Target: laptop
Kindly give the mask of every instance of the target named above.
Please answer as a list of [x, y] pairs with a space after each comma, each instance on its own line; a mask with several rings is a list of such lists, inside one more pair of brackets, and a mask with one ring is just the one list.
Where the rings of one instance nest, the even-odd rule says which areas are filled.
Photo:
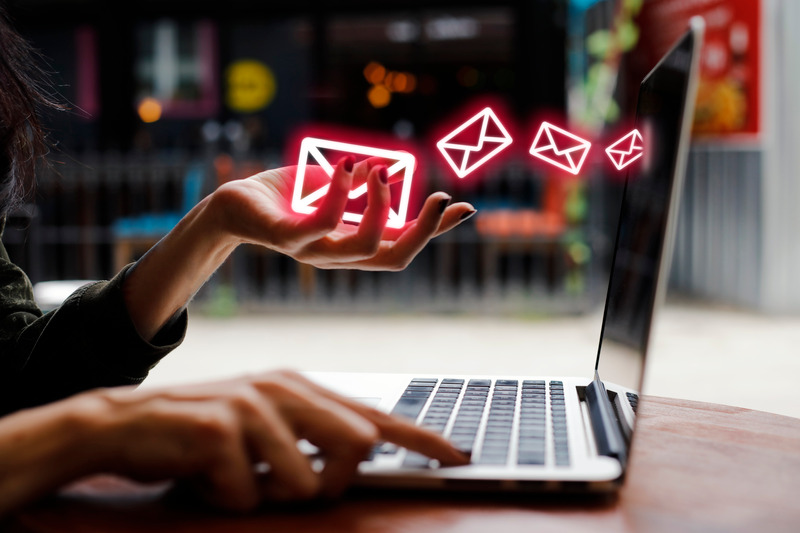
[[705, 32], [702, 19], [694, 18], [683, 35], [640, 84], [635, 125], [644, 138], [645, 153], [639, 165], [630, 167], [624, 189], [595, 367], [582, 376], [513, 375], [509, 376], [347, 373], [306, 373], [315, 381], [352, 398], [357, 398], [439, 432], [471, 456], [471, 465], [444, 468], [425, 456], [385, 442], [360, 464], [356, 485], [371, 487], [530, 491], [614, 491], [623, 483], [634, 438], [636, 418], [653, 315], [664, 295], [688, 150], [698, 74], [698, 52]]

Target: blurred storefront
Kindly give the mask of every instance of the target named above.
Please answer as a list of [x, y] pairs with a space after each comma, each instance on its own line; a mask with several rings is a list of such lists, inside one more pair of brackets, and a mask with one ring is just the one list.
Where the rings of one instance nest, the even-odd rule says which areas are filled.
[[671, 282], [675, 288], [695, 296], [772, 312], [795, 312], [800, 310], [800, 285], [794, 279], [800, 268], [799, 219], [797, 205], [800, 195], [797, 175], [798, 152], [794, 146], [800, 124], [796, 101], [800, 65], [794, 56], [798, 43], [795, 27], [800, 20], [800, 4], [791, 0], [708, 0], [688, 3], [671, 0], [652, 0], [645, 2], [641, 16], [643, 35], [650, 35], [649, 50], [657, 54], [690, 16], [701, 15], [706, 19], [707, 32], [701, 65], [701, 76], [694, 123], [694, 146], [690, 157]]
[[[780, 289], [768, 276], [783, 276], [792, 249], [785, 237], [797, 212], [787, 206], [799, 186], [788, 182], [791, 153], [774, 150], [800, 123], [777, 120], [776, 101], [796, 112], [787, 96], [796, 81], [787, 46], [795, 38], [786, 22], [799, 16], [791, 1], [713, 0], [692, 3], [694, 12], [668, 0], [538, 0], [495, 2], [336, 3], [336, 9], [313, 2], [259, 3], [237, 0], [224, 3], [122, 2], [112, 10], [101, 1], [25, 0], [7, 4], [15, 21], [50, 61], [55, 81], [75, 111], [48, 119], [60, 149], [52, 155], [58, 172], [42, 174], [36, 201], [18, 214], [3, 240], [33, 280], [106, 278], [157, 240], [191, 204], [226, 180], [242, 178], [261, 169], [295, 163], [290, 140], [307, 125], [333, 125], [417, 142], [423, 171], [418, 195], [441, 188], [478, 206], [479, 214], [450, 234], [435, 240], [405, 272], [394, 274], [314, 271], [281, 256], [243, 246], [200, 296], [230, 291], [239, 305], [266, 306], [418, 306], [448, 310], [503, 308], [553, 312], [592, 311], [604, 295], [621, 182], [610, 178], [598, 160], [588, 162], [581, 176], [573, 178], [532, 164], [522, 148], [475, 180], [456, 180], [436, 163], [435, 140], [443, 122], [483, 97], [501, 101], [525, 146], [543, 112], [562, 117], [581, 130], [599, 136], [631, 117], [637, 83], [688, 16], [702, 10], [711, 26], [695, 127], [696, 132], [673, 271], [673, 287], [695, 295], [766, 308], [800, 307], [800, 295]], [[781, 30], [766, 33], [765, 23]]]
[[[338, 2], [335, 9], [314, 3], [194, 2], [190, 12], [182, 2], [124, 3], [111, 13], [103, 2], [33, 1], [9, 3], [13, 19], [50, 60], [55, 80], [75, 111], [48, 119], [60, 149], [53, 154], [58, 172], [42, 174], [36, 202], [18, 216], [4, 238], [11, 252], [35, 280], [106, 278], [157, 240], [192, 203], [226, 180], [241, 178], [260, 169], [297, 162], [286, 147], [294, 132], [309, 125], [334, 125], [418, 142], [418, 159], [425, 162], [417, 197], [439, 188], [478, 205], [481, 214], [452, 233], [435, 240], [404, 273], [319, 272], [263, 250], [241, 247], [213, 279], [205, 294], [211, 297], [222, 288], [233, 291], [240, 305], [273, 306], [405, 306], [452, 310], [499, 307], [550, 312], [590, 310], [600, 292], [585, 233], [585, 199], [571, 192], [577, 185], [559, 182], [514, 157], [486, 172], [479, 184], [458, 184], [432, 162], [434, 148], [425, 144], [441, 122], [478, 98], [498, 96], [510, 113], [509, 120], [523, 125], [534, 110], [565, 113], [564, 72], [565, 9], [560, 1], [479, 3], [421, 2], [388, 3]], [[197, 186], [197, 167], [202, 168], [202, 182]]]

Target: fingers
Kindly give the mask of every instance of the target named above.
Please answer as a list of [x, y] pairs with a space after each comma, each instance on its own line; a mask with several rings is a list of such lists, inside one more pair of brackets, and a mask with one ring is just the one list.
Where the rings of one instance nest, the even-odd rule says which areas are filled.
[[368, 181], [368, 202], [356, 235], [358, 239], [366, 243], [371, 252], [370, 256], [376, 252], [389, 215], [390, 203], [390, 196], [387, 167], [381, 165], [372, 168]]
[[328, 190], [319, 207], [298, 224], [298, 228], [305, 237], [306, 241], [313, 241], [323, 237], [335, 229], [342, 218], [351, 188], [353, 179], [354, 158], [347, 157], [340, 160], [335, 169]]
[[444, 465], [459, 465], [468, 463], [468, 458], [443, 437], [418, 427], [407, 421], [394, 417], [331, 391], [294, 372], [283, 372], [277, 374], [282, 384], [295, 390], [294, 400], [283, 402], [281, 412], [292, 425], [297, 438], [305, 438], [319, 448], [325, 460], [325, 467], [321, 473], [321, 493], [327, 497], [337, 496], [349, 485], [361, 462], [379, 440], [390, 441], [438, 460]]
[[[238, 422], [219, 404], [204, 404], [204, 408], [209, 418], [217, 420], [208, 426], [213, 428], [212, 451], [213, 460], [206, 466], [205, 470], [194, 477], [191, 487], [201, 498], [222, 508], [237, 511], [247, 511], [257, 506], [261, 499], [244, 437], [238, 428]], [[207, 442], [202, 445], [208, 446]]]
[[[458, 225], [467, 220], [477, 212], [471, 204], [464, 202], [460, 202], [446, 207], [444, 212], [439, 220], [438, 226], [432, 235], [427, 235], [417, 227], [419, 219], [410, 222], [402, 228], [386, 228], [383, 233], [378, 252], [371, 257], [366, 259], [347, 262], [341, 261], [332, 261], [315, 265], [320, 268], [327, 268], [371, 270], [402, 270], [432, 238], [451, 230]], [[426, 206], [435, 205], [433, 198], [439, 198], [445, 193], [438, 193], [428, 198]]]
[[262, 483], [261, 490], [262, 494], [272, 500], [283, 500], [308, 499], [314, 497], [320, 489], [320, 482], [306, 457], [297, 447], [297, 438], [293, 430], [282, 417], [281, 413], [269, 402], [253, 401], [248, 408], [251, 412], [245, 428], [250, 448], [254, 458], [269, 465], [269, 482]]
[[371, 422], [349, 407], [335, 401], [296, 377], [295, 373], [276, 373], [270, 375], [265, 381], [255, 384], [264, 394], [277, 404], [282, 417], [291, 426], [294, 440], [305, 438], [320, 449], [325, 461], [325, 466], [319, 475], [318, 484], [319, 493], [325, 496], [332, 497], [339, 495], [350, 483], [357, 470], [359, 463], [364, 460], [379, 438], [379, 431]]
[[[371, 157], [355, 163], [353, 174], [353, 181], [352, 185], [354, 192], [368, 182], [368, 178], [373, 169], [378, 166], [386, 166], [388, 170], [393, 160], [380, 157]], [[394, 172], [388, 175], [388, 185], [400, 182], [404, 179], [404, 173], [400, 172]]]
[[[282, 501], [311, 499], [319, 495], [333, 497], [340, 495], [352, 481], [360, 464], [379, 441], [390, 441], [438, 460], [445, 465], [466, 464], [469, 460], [441, 436], [332, 392], [293, 372], [273, 372], [258, 377], [176, 389], [157, 394], [145, 412], [151, 425], [154, 418], [164, 424], [160, 430], [149, 429], [158, 444], [156, 458], [153, 452], [141, 454], [139, 468], [158, 472], [159, 477], [173, 475], [191, 482], [194, 490], [211, 503], [233, 510], [250, 510], [266, 499]], [[307, 439], [319, 449], [326, 466], [317, 472], [298, 446], [299, 439]], [[138, 435], [136, 453], [147, 440], [147, 435]]]
[[[434, 236], [437, 236], [447, 232], [474, 215], [477, 211], [472, 205], [466, 202], [459, 202], [447, 206]], [[408, 222], [403, 228], [387, 228], [384, 233], [383, 239], [392, 241], [396, 240], [412, 226], [417, 220]]]
[[357, 229], [350, 232], [339, 232], [309, 244], [297, 255], [298, 259], [313, 263], [318, 265], [322, 261], [350, 262], [369, 258], [375, 255], [378, 251], [388, 218], [390, 206], [390, 194], [387, 169], [382, 165], [377, 165], [372, 167], [368, 177], [368, 192], [367, 205]]
[[357, 265], [338, 265], [342, 267], [399, 271], [405, 269], [411, 261], [435, 235], [443, 218], [446, 209], [451, 199], [449, 195], [439, 192], [428, 197], [417, 219], [405, 227], [394, 241], [383, 241], [383, 246], [374, 257]]
[[395, 417], [351, 399], [342, 396], [319, 385], [299, 374], [292, 374], [292, 379], [299, 381], [316, 395], [330, 400], [357, 414], [372, 423], [379, 432], [381, 440], [390, 441], [438, 460], [445, 465], [456, 465], [468, 463], [468, 458], [445, 438], [437, 434], [416, 426], [412, 423], [403, 419]]
[[435, 237], [449, 231], [466, 220], [472, 217], [477, 211], [473, 206], [465, 202], [462, 202], [448, 206], [435, 233]]
[[319, 493], [326, 497], [335, 497], [340, 495], [351, 483], [361, 461], [365, 459], [380, 437], [379, 430], [371, 422], [345, 406], [321, 396], [314, 395], [312, 391], [313, 403], [295, 414], [302, 423], [298, 428], [299, 433], [319, 448], [325, 460], [325, 465], [320, 475], [321, 488]]

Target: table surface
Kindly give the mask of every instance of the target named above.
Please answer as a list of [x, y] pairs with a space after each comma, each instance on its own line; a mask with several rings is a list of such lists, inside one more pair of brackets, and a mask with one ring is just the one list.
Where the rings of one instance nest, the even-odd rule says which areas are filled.
[[8, 531], [45, 532], [207, 532], [320, 531], [343, 532], [425, 532], [586, 531], [748, 531], [800, 531], [800, 419], [721, 405], [645, 396], [640, 403], [637, 431], [626, 484], [617, 495], [601, 498], [530, 495], [477, 495], [370, 492], [354, 492], [334, 503], [271, 507], [243, 516], [234, 516], [172, 498], [165, 486], [140, 486], [116, 478], [100, 477], [82, 481], [10, 518]]

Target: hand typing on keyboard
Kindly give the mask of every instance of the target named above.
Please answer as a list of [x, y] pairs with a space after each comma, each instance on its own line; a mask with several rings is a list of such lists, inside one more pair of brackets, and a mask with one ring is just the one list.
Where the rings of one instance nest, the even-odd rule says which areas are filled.
[[[519, 465], [544, 466], [550, 459], [555, 466], [568, 466], [570, 462], [563, 383], [559, 381], [549, 381], [549, 392], [545, 380], [525, 380], [520, 384], [519, 380], [499, 379], [492, 383], [492, 379], [470, 379], [467, 383], [462, 379], [415, 378], [411, 381], [393, 409], [393, 414], [417, 421], [423, 427], [448, 438], [453, 445], [472, 458], [472, 462], [479, 465], [504, 466], [515, 463]], [[426, 468], [434, 465], [429, 457], [409, 450], [401, 461], [404, 467]], [[400, 451], [396, 446], [382, 446], [374, 450], [380, 454], [394, 455]]]
[[[391, 442], [450, 465], [467, 464], [469, 459], [441, 436], [359, 402], [341, 396], [294, 372], [279, 371], [216, 382], [160, 388], [111, 388], [80, 394], [37, 410], [35, 416], [58, 420], [67, 412], [71, 425], [65, 436], [62, 423], [55, 424], [47, 442], [66, 442], [64, 451], [47, 460], [35, 455], [40, 446], [27, 446], [28, 456], [20, 454], [22, 470], [29, 464], [39, 465], [47, 472], [59, 473], [65, 454], [86, 468], [70, 470], [78, 477], [101, 473], [120, 474], [143, 482], [171, 480], [210, 503], [231, 510], [250, 510], [265, 500], [297, 500], [336, 496], [348, 486], [357, 468], [379, 441]], [[324, 464], [321, 469], [314, 469], [314, 460], [306, 456], [298, 445], [303, 439], [315, 445]], [[4, 417], [4, 424], [19, 434], [31, 415], [25, 413]], [[8, 501], [0, 501], [0, 514]]]

